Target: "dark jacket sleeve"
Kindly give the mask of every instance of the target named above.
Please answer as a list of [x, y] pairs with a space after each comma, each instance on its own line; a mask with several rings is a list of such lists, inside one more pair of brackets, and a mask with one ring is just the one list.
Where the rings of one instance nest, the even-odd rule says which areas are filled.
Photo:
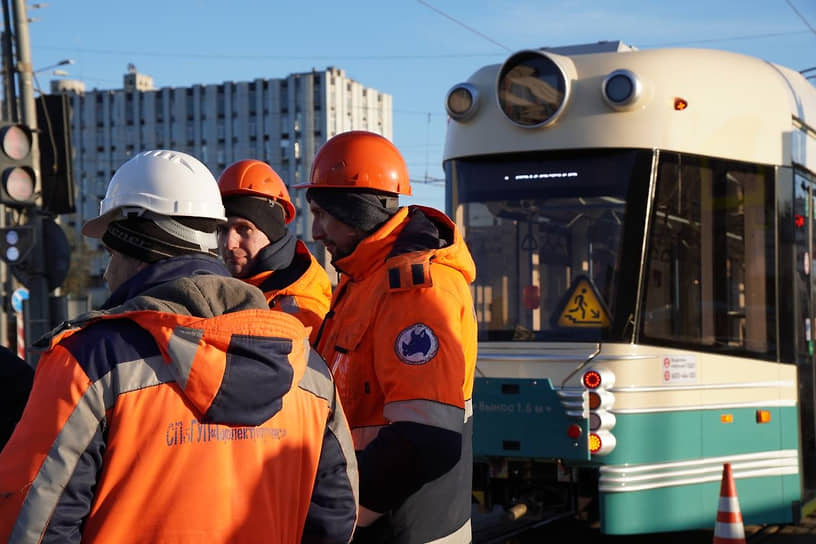
[[443, 475], [456, 465], [461, 456], [462, 434], [428, 425], [411, 422], [395, 422], [381, 429], [377, 437], [363, 451], [357, 452], [360, 475], [360, 504], [375, 512], [383, 513], [397, 506], [425, 484]]
[[304, 544], [343, 544], [351, 541], [357, 518], [358, 500], [358, 474], [357, 463], [350, 431], [341, 404], [338, 399], [336, 389], [324, 361], [313, 350], [310, 355], [310, 367], [319, 369], [324, 378], [323, 385], [331, 409], [324, 433], [320, 457], [309, 509], [305, 524], [302, 540]]
[[346, 543], [350, 541], [356, 521], [357, 503], [348, 469], [347, 462], [337, 437], [328, 428], [324, 436], [322, 452], [303, 535], [302, 542], [312, 544]]
[[34, 370], [27, 362], [20, 358], [7, 348], [0, 346], [0, 451], [6, 444], [22, 414], [32, 386], [34, 374]]
[[100, 425], [100, 429], [93, 438], [87, 448], [80, 456], [76, 467], [68, 483], [60, 497], [42, 540], [43, 544], [52, 543], [56, 544], [80, 542], [82, 535], [82, 526], [85, 519], [89, 515], [91, 505], [94, 499], [94, 490], [102, 464], [105, 447], [105, 438]]

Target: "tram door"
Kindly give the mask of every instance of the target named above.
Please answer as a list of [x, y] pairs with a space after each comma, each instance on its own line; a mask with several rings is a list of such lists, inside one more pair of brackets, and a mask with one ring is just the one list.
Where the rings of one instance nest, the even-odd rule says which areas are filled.
[[[798, 370], [801, 442], [803, 461], [803, 485], [807, 495], [816, 493], [816, 358], [814, 342], [814, 316], [816, 316], [816, 276], [814, 254], [816, 247], [816, 193], [813, 180], [803, 173], [796, 172], [794, 176], [793, 224], [794, 230], [794, 302], [790, 307], [795, 308], [796, 315], [793, 321], [796, 328], [796, 359]], [[780, 300], [781, 308], [785, 308], [786, 301]]]

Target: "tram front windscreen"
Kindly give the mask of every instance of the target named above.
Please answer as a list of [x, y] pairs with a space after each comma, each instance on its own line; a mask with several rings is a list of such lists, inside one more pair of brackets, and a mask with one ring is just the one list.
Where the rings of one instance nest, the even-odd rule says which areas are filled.
[[580, 152], [506, 154], [450, 160], [445, 163], [447, 187], [454, 206], [453, 215], [461, 226], [478, 269], [473, 291], [479, 325], [479, 336], [481, 341], [532, 341], [627, 340], [632, 334], [632, 317], [642, 245], [645, 211], [652, 152], [644, 150], [596, 150]]

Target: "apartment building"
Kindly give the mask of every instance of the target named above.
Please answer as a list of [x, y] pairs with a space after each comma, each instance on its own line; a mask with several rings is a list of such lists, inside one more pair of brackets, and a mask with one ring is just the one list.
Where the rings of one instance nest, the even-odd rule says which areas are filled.
[[[121, 89], [86, 91], [80, 81], [62, 80], [52, 82], [51, 93], [70, 93], [73, 113], [71, 123], [74, 156], [73, 160], [77, 213], [62, 219], [63, 228], [79, 230], [84, 221], [96, 215], [108, 182], [118, 166], [143, 149], [167, 148], [187, 152], [202, 160], [217, 178], [225, 167], [237, 160], [252, 158], [267, 161], [290, 186], [308, 179], [314, 153], [327, 139], [340, 132], [359, 129], [370, 130], [392, 139], [392, 97], [348, 78], [344, 70], [334, 67], [289, 75], [282, 78], [260, 78], [250, 81], [155, 88], [153, 79], [129, 65]], [[323, 245], [313, 243], [310, 234], [311, 218], [303, 190], [291, 192], [298, 215], [290, 227], [326, 263]], [[91, 274], [99, 288], [104, 289], [101, 277], [106, 263], [105, 255], [94, 241], [87, 241], [92, 245]]]

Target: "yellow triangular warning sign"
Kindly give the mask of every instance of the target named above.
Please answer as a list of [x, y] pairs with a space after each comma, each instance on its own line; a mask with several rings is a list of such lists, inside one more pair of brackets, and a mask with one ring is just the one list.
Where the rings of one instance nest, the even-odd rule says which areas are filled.
[[566, 298], [558, 319], [557, 325], [563, 327], [606, 327], [610, 325], [609, 315], [594, 285], [588, 277], [582, 276], [574, 281], [568, 297]]

